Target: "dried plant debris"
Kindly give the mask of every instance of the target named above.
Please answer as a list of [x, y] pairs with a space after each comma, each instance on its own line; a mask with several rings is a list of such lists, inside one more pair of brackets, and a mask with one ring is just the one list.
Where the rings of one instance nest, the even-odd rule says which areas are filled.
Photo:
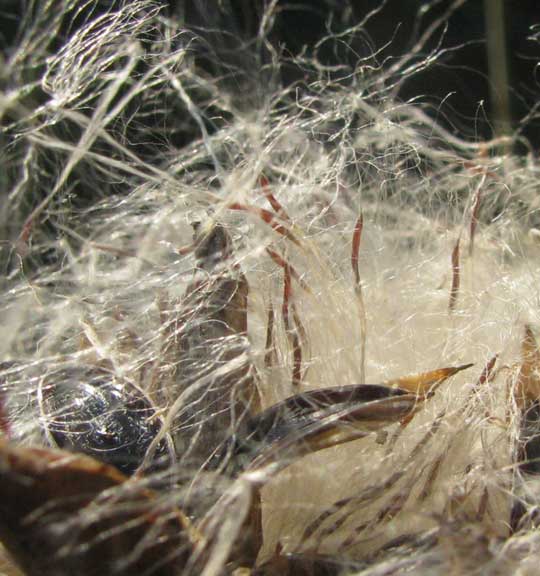
[[[368, 55], [353, 49], [354, 41], [367, 38], [379, 8], [336, 33], [335, 26], [353, 10], [327, 21], [326, 37], [315, 48], [292, 54], [274, 41], [282, 3], [262, 2], [254, 41], [218, 24], [232, 9], [226, 1], [194, 27], [191, 15], [150, 0], [104, 3], [62, 0], [5, 5], [15, 33], [2, 39], [0, 82], [1, 353], [0, 363], [0, 574], [38, 576], [139, 574], [150, 575], [419, 575], [536, 573], [540, 551], [539, 520], [540, 422], [540, 310], [537, 296], [540, 274], [537, 158], [498, 154], [511, 137], [474, 143], [449, 131], [418, 102], [399, 101], [402, 84], [446, 54], [435, 41], [462, 0], [428, 24], [423, 19], [439, 2], [422, 3], [412, 52], [400, 55], [392, 42]], [[326, 50], [342, 55], [338, 67], [327, 65]]]
[[[231, 260], [229, 234], [223, 226], [209, 221], [206, 225], [196, 227], [194, 246], [196, 261], [195, 278], [189, 285], [181, 301], [181, 306], [177, 316], [173, 316], [174, 328], [167, 355], [171, 357], [174, 367], [169, 383], [161, 390], [171, 405], [167, 418], [172, 424], [176, 449], [183, 456], [188, 453], [197, 467], [204, 464], [232, 431], [240, 427], [249, 413], [257, 410], [260, 405], [256, 371], [249, 359], [249, 344], [247, 338], [247, 313], [248, 283], [239, 266]], [[207, 362], [210, 355], [213, 362]]]
[[2, 440], [0, 446], [2, 491], [1, 508], [1, 527], [2, 541], [28, 575], [92, 574], [115, 573], [121, 574], [144, 573], [175, 574], [184, 563], [193, 545], [190, 522], [179, 510], [161, 508], [152, 492], [142, 486], [127, 484], [127, 478], [113, 468], [86, 457], [43, 449], [15, 447]]

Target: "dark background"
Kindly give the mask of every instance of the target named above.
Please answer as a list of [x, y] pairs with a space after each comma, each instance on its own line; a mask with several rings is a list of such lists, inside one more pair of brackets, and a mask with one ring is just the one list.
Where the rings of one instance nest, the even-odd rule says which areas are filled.
[[[451, 130], [467, 138], [480, 140], [493, 137], [493, 128], [488, 73], [484, 0], [469, 0], [449, 17], [447, 31], [438, 30], [422, 49], [424, 55], [437, 46], [452, 49], [428, 69], [413, 75], [400, 85], [398, 97], [403, 100], [419, 97], [419, 102], [432, 105], [431, 112]], [[540, 146], [540, 132], [535, 117], [523, 121], [540, 99], [540, 73], [537, 68], [540, 58], [540, 41], [532, 39], [535, 24], [540, 26], [540, 2], [536, 0], [505, 0], [505, 15], [507, 51], [510, 77], [512, 128], [531, 141], [535, 147]], [[384, 4], [379, 0], [313, 0], [294, 5], [278, 2], [283, 9], [276, 18], [271, 36], [272, 43], [281, 48], [284, 54], [298, 55], [304, 48], [310, 54], [316, 44], [327, 32], [327, 23], [332, 15], [332, 31], [339, 31], [359, 22], [370, 12]], [[420, 36], [428, 26], [447, 12], [453, 1], [441, 0], [421, 19], [421, 8], [435, 3], [422, 0], [389, 0], [367, 25], [366, 33], [354, 39], [350, 47], [362, 58], [390, 43], [378, 56], [378, 61], [390, 65], [409, 50], [414, 42], [413, 35]], [[203, 28], [207, 26], [229, 30], [239, 38], [247, 39], [255, 34], [259, 23], [263, 1], [229, 0], [222, 11], [216, 9], [216, 3], [203, 0], [171, 1], [172, 10], [184, 18], [188, 25]], [[351, 56], [351, 52], [338, 54], [328, 45], [326, 50], [322, 49], [317, 53], [327, 64], [340, 63]], [[207, 34], [208, 42], [225, 53], [234, 46], [234, 41]], [[297, 81], [302, 71], [284, 67], [281, 77], [284, 83]]]
[[[447, 127], [460, 136], [475, 140], [491, 138], [493, 134], [485, 37], [484, 0], [469, 0], [449, 18], [446, 33], [437, 32], [423, 48], [425, 55], [439, 43], [444, 48], [462, 47], [447, 53], [428, 69], [413, 75], [400, 84], [397, 97], [402, 100], [417, 98]], [[255, 51], [250, 41], [256, 34], [266, 0], [161, 0], [166, 11], [204, 38], [198, 63], [210, 73], [221, 76], [232, 70], [238, 71], [224, 88], [236, 92], [239, 106], [256, 105], [257, 90], [265, 91], [267, 79], [262, 77], [257, 80], [257, 70], [269, 61], [269, 51]], [[348, 49], [337, 50], [329, 43], [318, 50], [317, 55], [326, 64], [342, 64], [348, 60], [352, 67], [355, 56], [365, 57], [387, 45], [376, 58], [379, 64], [388, 66], [410, 49], [415, 31], [418, 37], [436, 19], [445, 13], [453, 2], [444, 0], [433, 3], [422, 0], [388, 0], [382, 9], [367, 24], [365, 33], [356, 35]], [[540, 73], [537, 68], [540, 57], [540, 41], [532, 39], [535, 24], [540, 26], [540, 0], [505, 0], [506, 30], [509, 65], [513, 129], [530, 140], [534, 147], [540, 146], [539, 120], [533, 115], [522, 122], [540, 99]], [[381, 0], [312, 0], [292, 3], [279, 0], [277, 13], [269, 38], [273, 46], [291, 61], [305, 49], [306, 56], [313, 55], [316, 43], [326, 34], [328, 24], [335, 33], [362, 20], [368, 12], [382, 5]], [[0, 46], [8, 57], [17, 41], [18, 24], [29, 3], [24, 0], [0, 0]], [[301, 79], [304, 72], [299, 66], [290, 63], [280, 66], [279, 82], [286, 86]], [[92, 7], [93, 14], [122, 3], [97, 0]], [[423, 6], [435, 4], [423, 19], [418, 16]], [[247, 86], [240, 79], [245, 72], [252, 85]], [[216, 66], [216, 60], [221, 60], [222, 66]]]

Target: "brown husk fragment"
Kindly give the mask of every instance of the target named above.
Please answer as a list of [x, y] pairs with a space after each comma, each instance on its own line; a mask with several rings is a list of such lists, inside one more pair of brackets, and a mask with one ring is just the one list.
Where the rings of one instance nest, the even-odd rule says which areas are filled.
[[157, 504], [156, 494], [132, 482], [113, 467], [102, 464], [89, 457], [45, 449], [17, 447], [0, 438], [0, 480], [2, 488], [0, 503], [0, 539], [28, 576], [88, 576], [108, 574], [152, 574], [163, 576], [177, 574], [188, 558], [194, 545], [195, 536], [188, 519], [178, 510], [170, 506], [165, 510]]

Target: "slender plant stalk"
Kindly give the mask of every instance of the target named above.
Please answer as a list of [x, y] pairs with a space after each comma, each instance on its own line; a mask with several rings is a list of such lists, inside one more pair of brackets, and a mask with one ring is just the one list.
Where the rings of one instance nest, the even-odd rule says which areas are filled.
[[496, 137], [510, 135], [512, 129], [512, 122], [509, 89], [509, 71], [506, 42], [504, 6], [503, 0], [484, 0], [486, 33], [487, 39], [488, 74], [489, 74], [492, 115]]

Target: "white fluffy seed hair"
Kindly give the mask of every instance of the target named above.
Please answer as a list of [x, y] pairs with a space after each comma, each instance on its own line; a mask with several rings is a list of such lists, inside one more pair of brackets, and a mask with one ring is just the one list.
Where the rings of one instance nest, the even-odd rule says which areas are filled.
[[[417, 105], [394, 98], [402, 81], [437, 59], [437, 52], [420, 59], [421, 48], [382, 67], [375, 54], [346, 67], [332, 69], [301, 56], [293, 63], [306, 71], [303, 85], [284, 87], [276, 80], [285, 56], [273, 51], [259, 70], [222, 68], [222, 76], [208, 75], [198, 63], [199, 50], [219, 64], [219, 55], [150, 0], [116, 2], [97, 11], [93, 1], [27, 2], [15, 42], [5, 54], [0, 95], [2, 262], [2, 401], [12, 439], [26, 445], [48, 442], [40, 422], [40, 391], [48, 375], [76, 365], [103, 365], [148, 394], [163, 415], [175, 404], [165, 388], [172, 361], [163, 351], [175, 336], [170, 323], [194, 274], [195, 258], [179, 249], [192, 242], [192, 222], [210, 219], [225, 226], [231, 235], [234, 260], [249, 281], [249, 356], [258, 371], [263, 408], [302, 390], [387, 380], [469, 362], [475, 365], [443, 383], [406, 426], [389, 425], [385, 439], [375, 435], [303, 458], [272, 478], [262, 491], [263, 541], [259, 565], [277, 552], [327, 555], [354, 563], [346, 570], [357, 575], [418, 574], [534, 574], [540, 557], [540, 537], [534, 527], [534, 510], [538, 503], [537, 480], [519, 470], [520, 411], [511, 392], [518, 380], [524, 329], [540, 327], [538, 165], [535, 158], [500, 153], [510, 141], [471, 142], [446, 132]], [[203, 573], [219, 574], [241, 527], [249, 490], [243, 478], [218, 485], [231, 504], [218, 509], [222, 530]], [[302, 281], [293, 278], [291, 298], [301, 324], [302, 382], [292, 386], [294, 351], [282, 317], [284, 270], [270, 257], [267, 247], [286, 258]], [[360, 213], [364, 217], [359, 256], [362, 301], [358, 297], [351, 262], [352, 238]], [[175, 471], [185, 479], [159, 498], [178, 503], [190, 489], [190, 476], [179, 459]], [[251, 50], [266, 49], [275, 6], [270, 4]], [[271, 211], [267, 198], [269, 190], [288, 215], [266, 223], [254, 207]], [[275, 310], [272, 362], [268, 362], [267, 325], [270, 309]], [[511, 531], [511, 512], [520, 502], [525, 520], [518, 531]], [[234, 78], [249, 95], [249, 107], [230, 89]], [[277, 232], [271, 223], [288, 223], [296, 242]], [[350, 36], [369, 33], [369, 19], [346, 32]], [[220, 350], [201, 361], [201, 373], [214, 362]], [[489, 379], [481, 378], [487, 364], [497, 357]], [[0, 573], [17, 573], [7, 557]], [[334, 40], [347, 44], [347, 34]]]

